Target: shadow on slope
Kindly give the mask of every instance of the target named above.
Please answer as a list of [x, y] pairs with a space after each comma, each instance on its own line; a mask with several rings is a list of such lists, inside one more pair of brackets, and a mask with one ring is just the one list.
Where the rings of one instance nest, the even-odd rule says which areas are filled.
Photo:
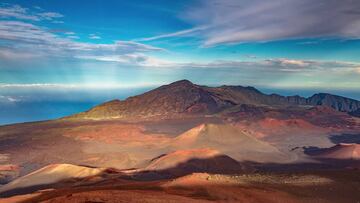
[[353, 143], [360, 144], [360, 134], [340, 134], [338, 135], [330, 135], [329, 138], [331, 142], [335, 144], [346, 143]]
[[[114, 178], [118, 181], [139, 181], [144, 182], [162, 180], [179, 177], [197, 172], [228, 174], [237, 174], [245, 172], [244, 167], [237, 161], [225, 155], [211, 152], [211, 158], [209, 155], [205, 158], [191, 158], [182, 162], [168, 165], [169, 164], [157, 160], [165, 157], [161, 157], [157, 159], [145, 169], [139, 170], [125, 170], [103, 169], [72, 165], [68, 164], [50, 165], [15, 180], [0, 188], [0, 197], [8, 197], [16, 195], [27, 194], [44, 189], [55, 188], [64, 188], [84, 186], [89, 185], [100, 184], [105, 181], [109, 181]], [[196, 151], [193, 153], [200, 153], [202, 152]], [[170, 158], [174, 157], [172, 153]]]
[[149, 181], [153, 180], [168, 179], [182, 176], [187, 175], [194, 173], [208, 173], [225, 174], [229, 175], [234, 174], [238, 174], [250, 171], [249, 167], [246, 167], [240, 163], [226, 155], [217, 155], [210, 158], [194, 158], [190, 159], [185, 162], [178, 163], [176, 166], [167, 168], [161, 168], [159, 169], [150, 167], [144, 170], [138, 172], [132, 175], [132, 178], [136, 180]]
[[[54, 188], [55, 190], [42, 191], [37, 197], [28, 202], [35, 202], [43, 200], [85, 192], [98, 191], [130, 190], [145, 191], [161, 191], [172, 194], [185, 195], [181, 192], [162, 188], [161, 185], [168, 182], [171, 179], [181, 177], [195, 173], [204, 173], [224, 175], [231, 179], [235, 178], [235, 183], [243, 186], [230, 189], [232, 186], [231, 182], [222, 181], [214, 193], [219, 192], [219, 188], [233, 190], [236, 194], [244, 192], [244, 187], [248, 187], [252, 190], [257, 190], [260, 188], [266, 189], [268, 195], [276, 191], [284, 191], [292, 193], [301, 197], [301, 191], [305, 191], [315, 196], [320, 194], [313, 193], [315, 187], [317, 191], [331, 192], [328, 189], [339, 190], [345, 194], [340, 197], [351, 197], [356, 198], [356, 194], [351, 196], [352, 190], [346, 191], [336, 183], [337, 179], [344, 185], [348, 184], [348, 187], [354, 188], [354, 182], [360, 183], [358, 170], [348, 170], [349, 166], [360, 166], [360, 160], [345, 160], [318, 158], [312, 163], [298, 163], [294, 164], [243, 162], [238, 162], [225, 155], [215, 155], [217, 156], [201, 159], [191, 159], [169, 168], [148, 168], [148, 170], [133, 170], [121, 171], [110, 169], [104, 169], [88, 176], [78, 177], [71, 172], [64, 178], [51, 183], [38, 181], [36, 184], [30, 185], [23, 184], [19, 180], [17, 186], [2, 192], [0, 197], [8, 197], [16, 195], [27, 194], [46, 189]], [[320, 177], [325, 177], [335, 182], [329, 183], [324, 187], [310, 184], [305, 187], [297, 184], [303, 184], [304, 182], [298, 179], [297, 174], [315, 174]], [[211, 193], [206, 192], [200, 195], [204, 199], [214, 198], [222, 198], [221, 195], [216, 197]], [[52, 173], [44, 173], [40, 175], [45, 180], [54, 177]], [[287, 180], [282, 181], [282, 177], [289, 177], [291, 181], [297, 181], [296, 184], [290, 184]], [[250, 184], [244, 184], [241, 178], [251, 178]], [[244, 170], [244, 166], [252, 166], [257, 170]], [[37, 180], [38, 175], [34, 172], [28, 176], [34, 176]], [[187, 186], [189, 190], [197, 191], [193, 187]], [[197, 196], [200, 194], [190, 193], [190, 196], [194, 195]], [[85, 170], [97, 169], [85, 167]], [[42, 168], [36, 173], [41, 173]]]

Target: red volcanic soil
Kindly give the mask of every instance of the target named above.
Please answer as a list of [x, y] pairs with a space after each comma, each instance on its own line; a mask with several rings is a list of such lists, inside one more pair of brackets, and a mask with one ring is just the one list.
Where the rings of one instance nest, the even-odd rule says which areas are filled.
[[14, 171], [19, 170], [19, 167], [15, 165], [0, 165], [0, 171]]
[[330, 107], [324, 106], [315, 106], [309, 109], [310, 110], [308, 114], [308, 115], [312, 115], [315, 116], [319, 114], [319, 113], [328, 114], [342, 114], [342, 113], [337, 111]]
[[317, 127], [313, 125], [312, 124], [301, 119], [288, 119], [282, 120], [270, 118], [266, 118], [257, 123], [261, 126], [258, 127], [267, 128], [283, 128], [285, 127], [296, 128], [309, 129]]
[[31, 198], [31, 196], [25, 197], [16, 197], [11, 199], [14, 201], [4, 200], [4, 203], [16, 202], [17, 198], [26, 202], [35, 202], [41, 199], [46, 199], [40, 202], [62, 203], [65, 202], [71, 203], [88, 202], [129, 203], [127, 202], [144, 203], [166, 203], [170, 202], [175, 203], [194, 202], [192, 203], [219, 202], [239, 202], [258, 203], [287, 202], [291, 203], [300, 202], [293, 196], [280, 191], [269, 189], [244, 188], [217, 186], [213, 186], [208, 188], [194, 188], [193, 191], [185, 191], [190, 194], [183, 194], [184, 190], [169, 188], [164, 191], [150, 190], [112, 190], [108, 189], [104, 190], [92, 190], [80, 192], [72, 194], [65, 191], [55, 191], [58, 193], [55, 197], [37, 196]]
[[342, 144], [344, 143], [336, 145], [335, 146], [325, 150], [316, 156], [319, 156], [317, 157], [336, 159], [351, 159], [360, 160], [360, 144]]
[[285, 129], [294, 128], [309, 130], [314, 130], [332, 131], [332, 132], [345, 130], [352, 131], [360, 131], [360, 121], [356, 118], [351, 116], [344, 112], [340, 112], [325, 106], [308, 107], [304, 106], [300, 107], [273, 107], [263, 106], [241, 105], [235, 108], [229, 109], [222, 113], [223, 118], [228, 121], [246, 126], [253, 126], [257, 128], [258, 122], [266, 124], [262, 127], [267, 127], [278, 128], [285, 127]]
[[161, 186], [167, 190], [172, 192], [172, 193], [193, 195], [196, 194], [206, 194], [210, 200], [217, 202], [249, 202], [253, 203], [258, 202], [302, 202], [295, 199], [295, 197], [291, 195], [281, 191], [268, 188], [258, 187], [252, 187], [249, 183], [248, 187], [240, 184], [235, 178], [229, 176], [221, 175], [217, 175], [205, 173], [195, 173], [189, 175], [178, 178], [168, 182]]
[[[304, 177], [293, 172], [297, 169], [304, 173], [311, 171], [306, 162], [312, 157], [305, 155], [301, 149], [311, 145], [315, 149], [333, 146], [328, 136], [330, 132], [360, 132], [360, 120], [345, 113], [326, 107], [311, 107], [306, 105], [317, 105], [319, 101], [325, 101], [327, 106], [334, 106], [331, 102], [335, 101], [337, 108], [354, 108], [354, 100], [321, 94], [308, 99], [297, 97], [283, 97], [276, 95], [265, 95], [251, 87], [224, 86], [213, 88], [195, 85], [188, 81], [180, 81], [137, 96], [132, 97], [124, 101], [111, 101], [98, 106], [86, 112], [55, 121], [19, 124], [0, 127], [0, 163], [0, 184], [5, 184], [20, 173], [21, 177], [1, 187], [0, 196], [5, 193], [9, 195], [26, 194], [30, 195], [3, 200], [7, 202], [25, 200], [32, 202], [46, 201], [51, 202], [206, 202], [210, 201], [247, 202], [296, 202], [299, 198], [304, 202], [310, 201], [317, 202], [354, 202], [359, 200], [360, 177], [358, 171], [341, 170], [338, 174], [328, 170], [322, 170], [317, 174]], [[316, 169], [328, 166], [326, 159], [360, 160], [360, 148], [358, 144], [341, 144], [320, 152], [310, 164], [316, 164]], [[280, 175], [268, 174], [274, 172], [279, 168], [286, 172]], [[249, 172], [246, 165], [250, 165], [259, 170]], [[191, 174], [194, 172], [205, 172], [201, 174]], [[330, 173], [325, 177], [321, 176], [326, 172]], [[108, 169], [114, 167], [125, 170]]]
[[8, 164], [6, 165], [0, 165], [0, 184], [3, 184], [8, 182], [16, 178], [20, 175], [20, 167], [17, 165]]
[[313, 124], [324, 128], [331, 129], [332, 131], [343, 130], [345, 129], [350, 130], [354, 130], [359, 131], [360, 129], [360, 123], [358, 119], [354, 117], [352, 117], [348, 114], [344, 112], [340, 112], [333, 109], [329, 107], [323, 106], [316, 106], [307, 110], [303, 116], [304, 119], [307, 120]]
[[79, 140], [86, 141], [99, 141], [107, 143], [125, 143], [129, 144], [138, 143], [138, 144], [145, 143], [149, 144], [152, 143], [160, 144], [163, 142], [168, 141], [168, 136], [161, 134], [157, 134], [145, 133], [145, 128], [139, 125], [133, 124], [104, 124], [102, 125], [86, 125], [72, 128], [64, 134], [64, 136], [71, 137]]
[[206, 200], [196, 199], [187, 197], [169, 194], [165, 192], [161, 191], [157, 191], [131, 190], [98, 190], [96, 191], [90, 191], [78, 193], [70, 195], [66, 195], [54, 198], [47, 201], [42, 201], [45, 203], [61, 203], [68, 202], [66, 203], [93, 202], [98, 202], [121, 203], [126, 203], [130, 202], [139, 203], [153, 203], [157, 202], [161, 203], [174, 202], [192, 202], [197, 203], [210, 202]]
[[248, 128], [248, 129], [252, 129], [253, 132], [256, 137], [264, 137], [274, 135], [279, 135], [300, 134], [298, 133], [307, 134], [309, 135], [314, 134], [324, 133], [327, 131], [325, 129], [321, 128], [310, 123], [302, 119], [283, 119], [269, 118], [265, 118], [253, 123], [252, 122]]

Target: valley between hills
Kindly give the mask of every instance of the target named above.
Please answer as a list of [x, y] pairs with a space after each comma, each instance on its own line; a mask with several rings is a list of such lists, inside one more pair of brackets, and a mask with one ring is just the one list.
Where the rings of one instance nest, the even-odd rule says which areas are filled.
[[360, 198], [360, 119], [358, 115], [360, 108], [360, 101], [325, 93], [316, 94], [308, 98], [297, 96], [266, 95], [253, 87], [233, 86], [210, 87], [198, 85], [186, 80], [181, 80], [124, 100], [114, 100], [99, 105], [87, 111], [54, 120], [0, 126], [0, 202], [357, 202]]

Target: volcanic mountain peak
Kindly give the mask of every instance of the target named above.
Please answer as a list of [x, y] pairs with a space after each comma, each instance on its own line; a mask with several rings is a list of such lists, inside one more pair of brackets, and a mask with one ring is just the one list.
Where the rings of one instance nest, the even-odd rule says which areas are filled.
[[165, 85], [161, 86], [143, 94], [144, 95], [146, 95], [150, 93], [165, 93], [170, 94], [183, 93], [183, 91], [185, 91], [198, 90], [202, 88], [198, 85], [194, 84], [188, 80], [181, 80]]
[[171, 83], [167, 85], [161, 86], [165, 88], [166, 87], [179, 87], [183, 88], [181, 87], [197, 86], [198, 85], [193, 84], [191, 81], [185, 79], [177, 81]]
[[182, 117], [192, 115], [211, 115], [238, 105], [247, 104], [258, 106], [293, 106], [306, 105], [316, 106], [318, 105], [327, 106], [339, 111], [354, 112], [360, 108], [360, 101], [338, 96], [323, 93], [314, 95], [308, 98], [297, 96], [290, 96], [286, 97], [275, 94], [268, 95], [261, 92], [253, 87], [231, 86], [210, 87], [197, 85], [187, 80], [180, 80], [167, 85], [164, 85], [143, 94], [136, 96], [130, 97], [124, 101], [116, 100], [104, 103], [89, 110], [89, 111], [68, 117], [72, 119], [136, 119], [171, 118]]
[[248, 91], [260, 94], [264, 94], [263, 93], [254, 87], [250, 86], [246, 86], [234, 85], [236, 86], [232, 85], [225, 85], [221, 86], [218, 88], [231, 90], [242, 91]]
[[86, 112], [76, 115], [70, 118], [95, 119], [100, 119], [123, 118], [130, 119], [134, 118], [139, 119], [143, 119], [155, 117], [165, 118], [172, 117], [176, 117], [181, 115], [204, 114], [212, 114], [232, 105], [230, 102], [221, 100], [213, 95], [203, 87], [193, 84], [189, 81], [185, 80], [181, 80], [155, 89], [140, 95], [129, 98], [123, 101], [116, 100], [102, 104], [93, 108]]

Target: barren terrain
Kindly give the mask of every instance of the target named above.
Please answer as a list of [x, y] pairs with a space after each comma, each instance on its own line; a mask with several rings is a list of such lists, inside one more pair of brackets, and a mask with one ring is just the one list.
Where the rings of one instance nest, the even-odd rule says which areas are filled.
[[[225, 87], [212, 88], [195, 85], [187, 81], [180, 81], [123, 101], [108, 102], [83, 113], [56, 120], [0, 126], [0, 202], [190, 202], [208, 202], [212, 201], [245, 202], [355, 202], [359, 200], [360, 177], [359, 168], [360, 119], [328, 105], [311, 105], [312, 100], [330, 98], [334, 103], [338, 97], [333, 96], [321, 97], [315, 96], [309, 100], [298, 98], [266, 95], [250, 87]], [[356, 101], [342, 98], [338, 102], [356, 103]]]

